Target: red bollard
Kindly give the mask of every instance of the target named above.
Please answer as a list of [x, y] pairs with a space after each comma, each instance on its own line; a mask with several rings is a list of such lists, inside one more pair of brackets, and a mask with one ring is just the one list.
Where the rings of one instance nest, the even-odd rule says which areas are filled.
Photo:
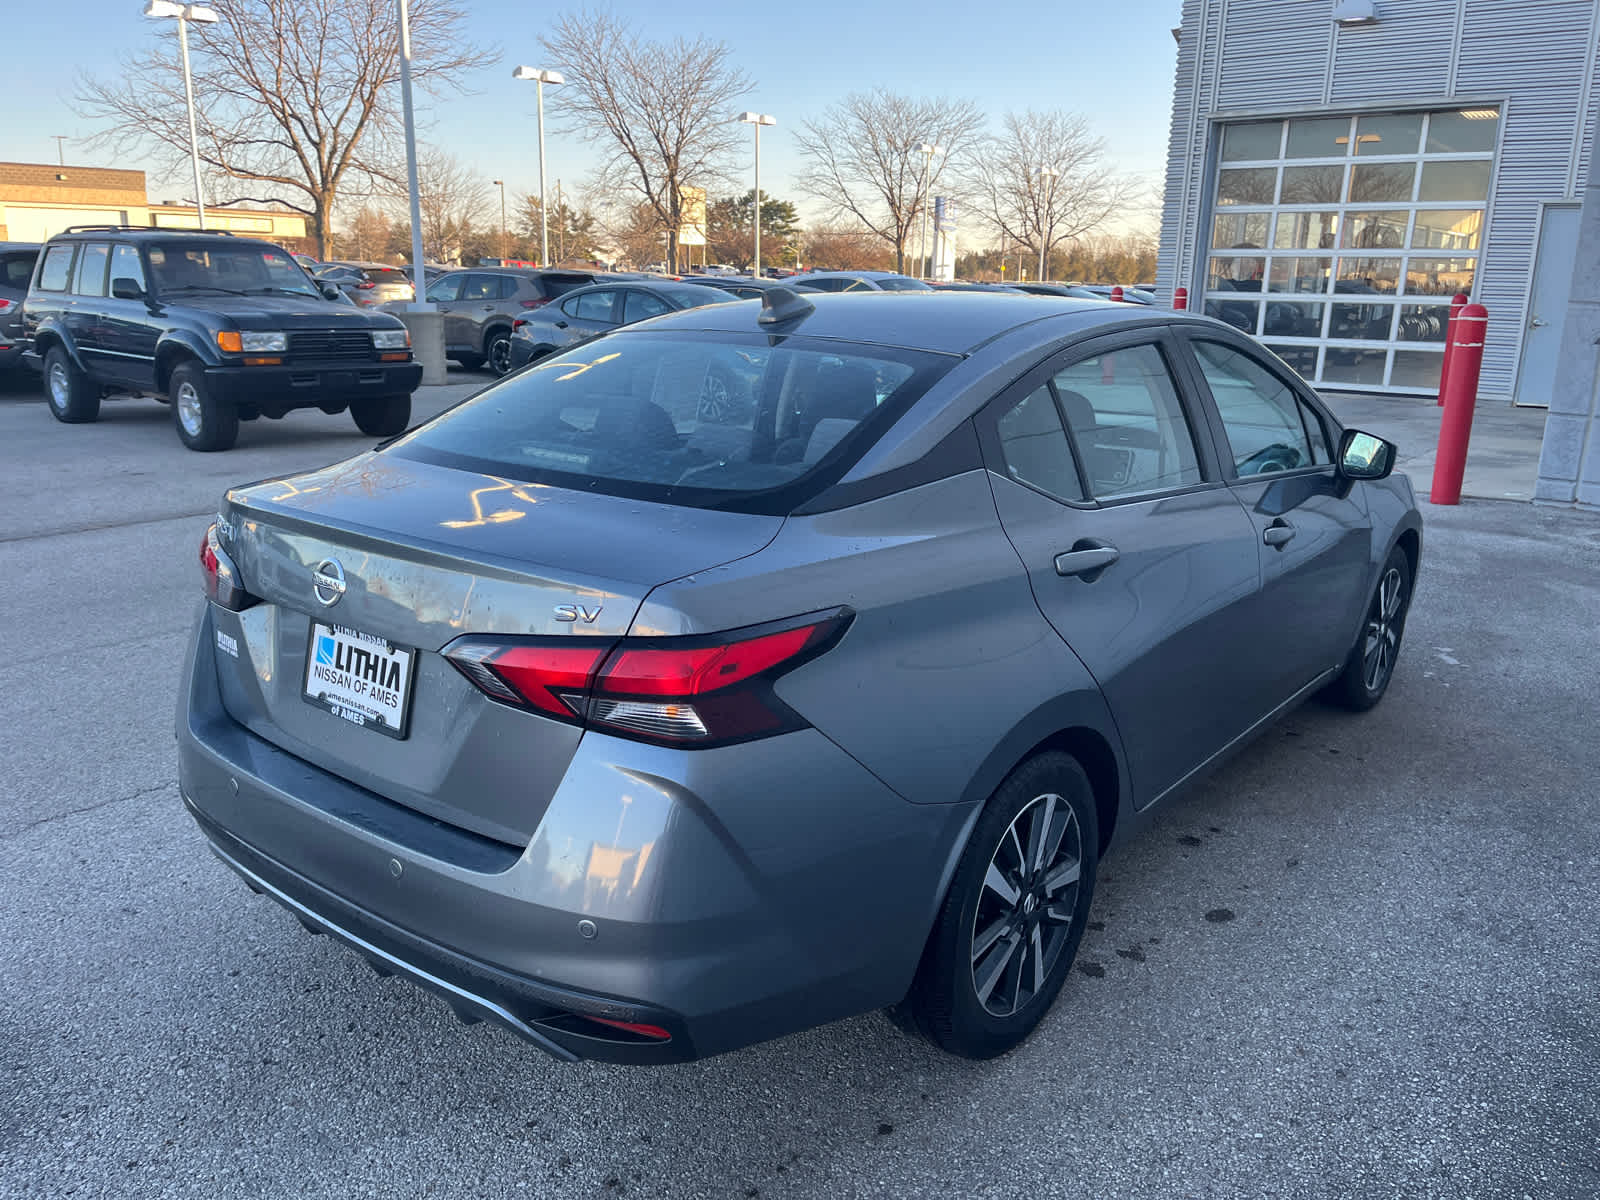
[[1187, 288], [1179, 286], [1175, 289], [1174, 293], [1173, 308], [1177, 311], [1181, 311], [1186, 310], [1188, 297]]
[[1459, 502], [1475, 406], [1488, 317], [1486, 308], [1478, 304], [1467, 304], [1458, 311], [1455, 331], [1448, 352], [1451, 364], [1440, 429], [1430, 500], [1433, 504], [1454, 505]]
[[1450, 311], [1447, 328], [1446, 345], [1441, 371], [1438, 399], [1438, 406], [1444, 406], [1447, 381], [1450, 373], [1452, 353], [1451, 348], [1456, 331], [1459, 312], [1470, 301], [1467, 293], [1457, 293], [1450, 302]]
[[1121, 285], [1114, 285], [1111, 289], [1109, 299], [1113, 302], [1124, 302], [1124, 294]]

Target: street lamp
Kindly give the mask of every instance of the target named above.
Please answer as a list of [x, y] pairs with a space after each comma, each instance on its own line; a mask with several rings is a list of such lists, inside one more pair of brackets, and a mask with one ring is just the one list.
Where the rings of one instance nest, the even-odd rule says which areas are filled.
[[926, 191], [931, 173], [931, 164], [933, 156], [943, 152], [943, 148], [932, 143], [922, 142], [917, 149], [925, 156], [925, 167], [923, 175], [922, 196], [922, 218], [919, 248], [919, 256], [922, 273], [920, 277], [925, 278], [929, 274], [926, 255], [928, 211]]
[[761, 278], [761, 200], [760, 177], [760, 130], [762, 126], [771, 126], [777, 124], [774, 116], [746, 111], [737, 118], [739, 122], [753, 124], [755, 139], [754, 190], [755, 199], [753, 224], [754, 230], [754, 276]]
[[559, 72], [520, 65], [513, 70], [513, 79], [536, 81], [538, 95], [539, 197], [541, 220], [540, 258], [542, 266], [549, 266], [548, 245], [548, 224], [545, 194], [546, 188], [543, 88], [545, 84], [560, 85], [565, 82], [563, 75]]
[[500, 243], [502, 266], [506, 260], [507, 254], [506, 209], [505, 196], [505, 184], [503, 180], [498, 179], [490, 181], [500, 189], [500, 204], [501, 220]]
[[1049, 240], [1049, 232], [1053, 225], [1050, 216], [1055, 180], [1061, 173], [1057, 168], [1050, 166], [1041, 166], [1036, 173], [1041, 178], [1045, 197], [1040, 221], [1041, 243], [1040, 247], [1038, 279], [1042, 282], [1046, 279], [1047, 251]]
[[219, 18], [213, 9], [197, 5], [176, 3], [171, 0], [149, 0], [144, 9], [144, 17], [177, 20], [187, 112], [198, 221], [199, 228], [204, 230], [206, 226], [197, 135], [196, 115], [191, 74], [187, 32], [188, 23], [215, 24]]

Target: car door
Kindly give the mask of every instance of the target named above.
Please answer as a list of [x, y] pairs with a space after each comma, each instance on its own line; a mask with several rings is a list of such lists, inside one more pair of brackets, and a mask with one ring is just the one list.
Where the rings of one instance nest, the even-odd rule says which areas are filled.
[[1187, 361], [1210, 403], [1206, 405], [1228, 486], [1248, 513], [1256, 531], [1262, 578], [1256, 621], [1258, 646], [1272, 674], [1274, 694], [1285, 700], [1344, 660], [1365, 602], [1372, 526], [1362, 492], [1336, 474], [1337, 425], [1266, 354], [1245, 341], [1220, 334], [1186, 334]]
[[610, 289], [595, 291], [580, 291], [569, 296], [561, 302], [561, 315], [554, 323], [562, 339], [561, 346], [567, 346], [615, 327], [614, 313], [617, 306], [617, 292]]
[[463, 335], [462, 324], [458, 311], [461, 289], [468, 276], [463, 271], [441, 275], [428, 285], [425, 293], [427, 301], [436, 305], [441, 314], [445, 340], [447, 350], [465, 349], [469, 343], [467, 338]]
[[107, 271], [110, 257], [110, 244], [106, 242], [92, 242], [81, 245], [74, 268], [71, 289], [75, 301], [67, 320], [68, 328], [88, 370], [102, 380], [108, 377], [101, 332], [106, 316]]
[[112, 294], [116, 280], [131, 280], [142, 290], [149, 290], [138, 247], [130, 244], [114, 244], [111, 253], [104, 318], [100, 326], [100, 349], [105, 358], [107, 373], [124, 384], [139, 388], [153, 388], [155, 384], [155, 355], [160, 326], [151, 313], [145, 299], [120, 299]]
[[1001, 522], [1029, 573], [1037, 603], [1051, 624], [1096, 678], [1116, 720], [1128, 758], [1137, 805], [1152, 803], [1244, 732], [1263, 715], [1248, 617], [1260, 581], [1255, 529], [1221, 478], [1206, 424], [1192, 420], [1171, 368], [1176, 346], [1166, 332], [1147, 330], [1097, 339], [1057, 354], [1006, 390], [980, 414], [979, 428]]
[[487, 273], [471, 272], [463, 279], [458, 299], [450, 306], [450, 315], [446, 317], [447, 341], [452, 345], [482, 349], [484, 322], [499, 309], [501, 278]]

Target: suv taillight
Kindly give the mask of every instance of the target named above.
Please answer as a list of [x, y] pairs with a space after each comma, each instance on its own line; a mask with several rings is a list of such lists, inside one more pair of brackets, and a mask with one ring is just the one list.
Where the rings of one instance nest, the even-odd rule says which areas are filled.
[[369, 290], [376, 287], [376, 283], [371, 280], [363, 280], [355, 284], [356, 290]]
[[854, 615], [844, 608], [770, 624], [696, 637], [631, 637], [616, 641], [575, 637], [499, 639], [468, 635], [441, 652], [478, 689], [495, 700], [551, 718], [658, 744], [699, 748], [753, 739], [805, 727], [807, 723], [776, 696], [772, 685], [777, 678], [830, 649], [840, 639]]

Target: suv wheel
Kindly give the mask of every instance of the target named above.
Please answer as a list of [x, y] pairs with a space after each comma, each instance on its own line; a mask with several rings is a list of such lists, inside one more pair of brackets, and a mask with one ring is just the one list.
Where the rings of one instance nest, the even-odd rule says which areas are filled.
[[74, 364], [63, 348], [54, 345], [45, 356], [43, 373], [46, 398], [53, 416], [62, 423], [85, 423], [97, 420], [100, 404], [100, 397], [89, 376]]
[[356, 425], [365, 434], [381, 437], [389, 437], [403, 432], [410, 422], [411, 398], [408, 393], [388, 396], [357, 399], [350, 402], [349, 409]]
[[975, 828], [956, 871], [908, 998], [894, 1016], [949, 1052], [971, 1058], [991, 1058], [1015, 1047], [1036, 1028], [1064, 983], [1086, 925], [1096, 874], [1099, 847], [1096, 809], [1091, 786], [1079, 762], [1063, 752], [1045, 752], [1020, 765], [992, 796]]
[[486, 342], [486, 362], [489, 369], [494, 375], [503, 375], [509, 371], [511, 364], [511, 355], [510, 332], [504, 329], [497, 329], [490, 334]]
[[192, 361], [179, 364], [172, 372], [167, 389], [175, 427], [182, 442], [191, 450], [206, 452], [227, 450], [236, 443], [239, 421], [237, 412], [232, 403], [213, 395], [200, 364]]

